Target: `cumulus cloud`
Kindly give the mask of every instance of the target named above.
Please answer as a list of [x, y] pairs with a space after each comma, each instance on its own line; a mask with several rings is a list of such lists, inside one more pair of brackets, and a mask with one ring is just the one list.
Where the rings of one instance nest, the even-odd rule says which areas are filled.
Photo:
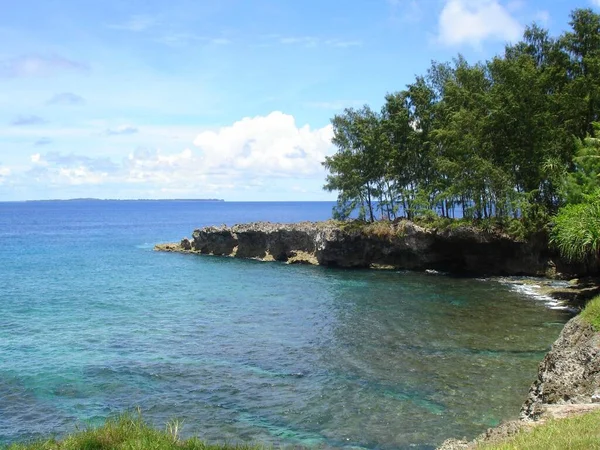
[[81, 105], [85, 103], [85, 100], [80, 96], [76, 94], [69, 92], [60, 93], [55, 95], [46, 102], [46, 104], [51, 105]]
[[207, 131], [197, 136], [193, 143], [202, 151], [202, 159], [207, 166], [214, 168], [226, 168], [273, 174], [282, 173], [311, 174], [320, 170], [320, 164], [330, 149], [333, 132], [331, 125], [313, 131], [308, 125], [298, 127], [293, 116], [278, 112], [274, 112], [265, 117], [245, 118], [231, 125], [215, 131]]
[[194, 140], [194, 148], [188, 148], [176, 153], [164, 153], [160, 149], [138, 148], [123, 162], [124, 180], [134, 183], [151, 182], [168, 186], [180, 184], [197, 185], [230, 186], [257, 182], [259, 178], [284, 177], [323, 177], [322, 160], [331, 153], [333, 132], [330, 125], [320, 129], [312, 129], [307, 125], [300, 127], [296, 124], [294, 117], [280, 112], [274, 112], [269, 115], [243, 119], [231, 125], [200, 133]]
[[16, 126], [22, 126], [37, 125], [45, 123], [46, 121], [40, 117], [36, 115], [20, 115], [15, 118], [9, 125]]
[[139, 130], [135, 127], [128, 125], [123, 125], [113, 129], [107, 129], [104, 133], [108, 136], [129, 135], [136, 134]]
[[199, 193], [213, 193], [229, 190], [241, 191], [268, 190], [276, 178], [284, 182], [289, 179], [295, 180], [292, 185], [301, 184], [308, 180], [319, 190], [324, 178], [324, 170], [320, 164], [333, 150], [331, 142], [333, 134], [331, 125], [315, 129], [307, 125], [299, 126], [293, 116], [278, 112], [274, 112], [266, 116], [247, 117], [230, 125], [199, 133], [190, 147], [173, 152], [157, 148], [139, 147], [120, 160], [54, 152], [31, 154], [30, 159], [32, 167], [25, 178], [47, 185], [116, 185], [129, 186], [137, 192], [145, 191], [195, 195]]
[[0, 77], [25, 77], [48, 76], [58, 72], [65, 71], [85, 72], [90, 69], [86, 64], [79, 62], [57, 55], [27, 55], [5, 60], [0, 62]]
[[523, 28], [519, 22], [512, 16], [508, 8], [504, 6], [497, 0], [446, 0], [439, 19], [438, 41], [444, 45], [455, 46], [466, 44], [478, 48], [485, 40], [516, 41], [521, 35]]

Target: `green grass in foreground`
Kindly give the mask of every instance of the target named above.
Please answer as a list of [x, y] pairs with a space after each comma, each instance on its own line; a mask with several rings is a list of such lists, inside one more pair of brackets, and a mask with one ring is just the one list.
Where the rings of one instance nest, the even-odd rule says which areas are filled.
[[101, 427], [88, 429], [76, 432], [59, 441], [53, 439], [26, 444], [16, 444], [8, 447], [8, 450], [146, 450], [259, 450], [263, 447], [245, 445], [209, 445], [196, 438], [185, 440], [179, 439], [179, 423], [171, 422], [167, 425], [165, 431], [156, 430], [145, 423], [140, 414], [126, 414], [116, 419], [110, 419]]
[[596, 331], [600, 331], [600, 296], [598, 296], [590, 300], [581, 314], [581, 318], [592, 325]]
[[500, 443], [481, 445], [476, 448], [480, 450], [587, 450], [600, 449], [600, 411], [583, 415], [561, 420], [554, 420], [536, 427], [530, 431], [523, 431], [514, 436]]

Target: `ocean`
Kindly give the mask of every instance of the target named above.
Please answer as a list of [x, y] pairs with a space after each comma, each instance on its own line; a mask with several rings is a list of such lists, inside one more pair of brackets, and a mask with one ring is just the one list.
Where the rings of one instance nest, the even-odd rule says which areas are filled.
[[197, 435], [211, 442], [246, 442], [327, 448], [433, 448], [447, 437], [472, 437], [503, 420], [516, 417], [541, 360], [570, 315], [498, 280], [457, 278], [435, 274], [388, 271], [348, 270], [206, 256], [158, 253], [152, 250], [155, 243], [177, 241], [201, 226], [257, 221], [286, 222], [329, 219], [333, 202], [246, 203], [183, 201], [84, 201], [0, 202], [0, 444], [66, 434], [84, 426], [101, 424], [107, 417], [139, 408], [146, 420], [161, 429], [171, 418], [183, 422], [183, 436]]

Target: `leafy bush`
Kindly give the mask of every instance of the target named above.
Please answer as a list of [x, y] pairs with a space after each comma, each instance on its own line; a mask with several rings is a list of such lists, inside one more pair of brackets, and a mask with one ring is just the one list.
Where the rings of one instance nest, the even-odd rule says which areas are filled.
[[558, 248], [562, 256], [572, 261], [576, 261], [585, 262], [591, 260], [600, 259], [600, 189], [588, 197], [589, 201], [585, 203], [564, 206], [556, 216], [554, 222], [554, 226], [551, 232], [551, 244]]

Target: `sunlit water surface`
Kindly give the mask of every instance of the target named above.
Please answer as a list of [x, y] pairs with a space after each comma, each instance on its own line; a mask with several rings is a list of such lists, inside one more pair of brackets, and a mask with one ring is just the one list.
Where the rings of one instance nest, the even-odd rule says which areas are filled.
[[0, 444], [65, 433], [82, 424], [99, 424], [107, 417], [139, 406], [148, 421], [162, 427], [170, 418], [182, 419], [184, 435], [198, 435], [210, 441], [252, 441], [274, 444], [328, 447], [404, 448], [431, 448], [448, 437], [471, 437], [504, 419], [516, 416], [542, 357], [569, 317], [565, 311], [556, 311], [500, 282], [403, 272], [351, 271], [152, 252], [153, 243], [177, 240], [203, 225], [264, 220], [289, 222], [329, 218], [331, 203], [82, 202], [0, 203]]

